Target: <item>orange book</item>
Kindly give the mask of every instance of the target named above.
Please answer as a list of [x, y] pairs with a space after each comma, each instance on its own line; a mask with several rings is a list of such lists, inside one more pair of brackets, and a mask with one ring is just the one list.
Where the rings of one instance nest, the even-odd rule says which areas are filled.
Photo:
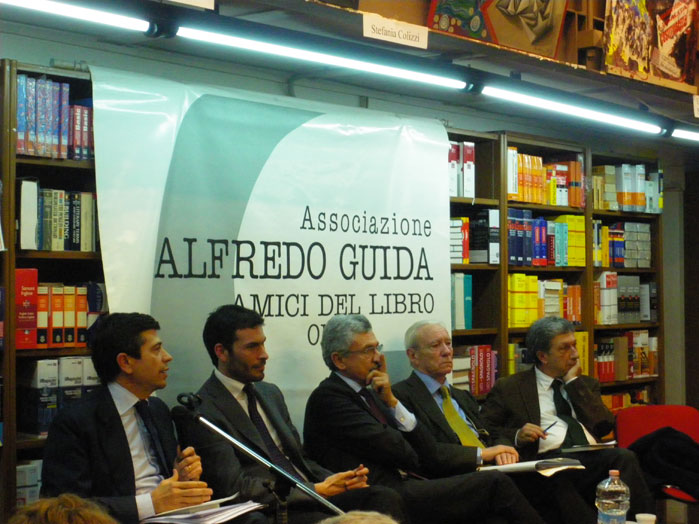
[[63, 290], [64, 292], [64, 345], [67, 347], [75, 347], [76, 337], [76, 305], [75, 286], [64, 286]]
[[86, 347], [87, 343], [88, 313], [87, 288], [86, 286], [77, 286], [75, 289], [75, 302], [76, 324], [76, 338], [75, 347]]
[[64, 347], [64, 301], [63, 286], [60, 284], [52, 284], [49, 288], [50, 304], [49, 327], [49, 339], [48, 344], [49, 348], [60, 348]]

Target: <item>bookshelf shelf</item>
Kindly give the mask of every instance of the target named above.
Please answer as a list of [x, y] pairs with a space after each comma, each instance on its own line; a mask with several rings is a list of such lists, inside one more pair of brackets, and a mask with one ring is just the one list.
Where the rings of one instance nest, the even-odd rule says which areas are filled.
[[661, 327], [659, 323], [653, 323], [647, 322], [645, 323], [614, 324], [608, 325], [595, 325], [594, 328], [595, 331], [610, 331], [623, 330], [646, 329], [652, 329]]
[[82, 160], [60, 159], [45, 158], [29, 156], [18, 156], [15, 161], [17, 165], [31, 165], [57, 167], [63, 168], [78, 169], [87, 171], [86, 175], [92, 175], [95, 168], [95, 164], [94, 160]]
[[91, 354], [90, 350], [86, 348], [57, 348], [53, 349], [44, 349], [22, 350], [16, 350], [16, 358], [55, 358], [69, 356], [90, 356]]
[[101, 254], [97, 252], [64, 251], [20, 251], [18, 250], [16, 255], [18, 259], [33, 259], [56, 260], [101, 260]]
[[456, 330], [452, 330], [452, 335], [455, 337], [480, 336], [485, 335], [495, 335], [499, 332], [497, 328], [474, 328], [476, 329]]
[[659, 379], [659, 376], [656, 375], [652, 376], [640, 377], [636, 378], [627, 380], [610, 382], [601, 382], [600, 385], [601, 389], [605, 390], [618, 389], [622, 389], [636, 386], [639, 387], [656, 383]]
[[620, 274], [656, 274], [656, 268], [627, 268], [605, 267], [595, 267], [594, 270], [596, 273], [600, 273], [604, 271], [612, 271], [616, 272]]
[[524, 273], [535, 273], [539, 272], [546, 273], [579, 273], [585, 271], [585, 267], [571, 266], [515, 266], [509, 265], [507, 269], [511, 272]]
[[469, 205], [487, 207], [496, 207], [499, 205], [499, 201], [497, 199], [487, 198], [474, 198], [454, 197], [450, 197], [450, 204]]
[[593, 218], [597, 218], [602, 219], [607, 218], [611, 218], [623, 220], [646, 221], [651, 222], [656, 220], [661, 215], [650, 213], [638, 213], [623, 211], [594, 210], [592, 213]]
[[555, 206], [521, 202], [515, 201], [508, 201], [508, 207], [518, 209], [527, 209], [544, 213], [561, 214], [575, 214], [580, 215], [584, 214], [585, 210], [580, 208], [564, 206]]
[[488, 264], [451, 264], [451, 268], [452, 272], [457, 272], [480, 271], [496, 271], [499, 269], [499, 265]]
[[43, 449], [46, 442], [46, 438], [37, 437], [33, 437], [22, 436], [21, 439], [19, 437], [16, 443], [16, 448], [18, 451], [23, 450], [32, 450]]

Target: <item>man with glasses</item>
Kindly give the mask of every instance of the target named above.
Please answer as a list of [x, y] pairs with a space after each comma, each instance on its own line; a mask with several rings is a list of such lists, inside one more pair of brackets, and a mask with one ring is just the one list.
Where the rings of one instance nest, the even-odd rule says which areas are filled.
[[[308, 458], [303, 452], [298, 434], [291, 421], [282, 393], [276, 385], [263, 381], [268, 355], [265, 348], [266, 338], [263, 329], [264, 320], [257, 312], [235, 305], [223, 305], [210, 314], [203, 329], [203, 340], [215, 369], [198, 393], [202, 401], [199, 411], [207, 419], [344, 510], [359, 509], [375, 510], [392, 515], [401, 522], [406, 522], [401, 499], [393, 490], [380, 487], [367, 487], [367, 468], [358, 463], [335, 475]], [[229, 442], [190, 419], [176, 420], [181, 441], [196, 444], [205, 472], [203, 476], [217, 499], [240, 491], [242, 497], [265, 503], [274, 501], [269, 487], [274, 481], [274, 476], [263, 466], [235, 450]], [[328, 510], [301, 492], [293, 489], [288, 499], [289, 522], [301, 524], [317, 522], [329, 516]]]
[[369, 466], [369, 484], [389, 486], [403, 495], [413, 523], [509, 522], [534, 524], [544, 522], [507, 476], [499, 472], [481, 472], [450, 476], [454, 466], [439, 456], [435, 440], [426, 428], [399, 401], [393, 393], [381, 347], [368, 320], [363, 315], [335, 315], [325, 326], [321, 342], [323, 359], [332, 372], [313, 392], [307, 404], [304, 433], [306, 446], [311, 456], [330, 469], [344, 469], [358, 462]]
[[[452, 370], [454, 353], [451, 336], [442, 323], [426, 320], [412, 324], [405, 333], [404, 342], [407, 356], [414, 371], [409, 378], [394, 385], [394, 393], [429, 431], [437, 442], [438, 454], [450, 462], [458, 472], [470, 472], [485, 463], [508, 464], [519, 462], [519, 455], [511, 440], [486, 425], [480, 415], [479, 405], [470, 392], [453, 387], [447, 380]], [[596, 522], [596, 514], [581, 498], [570, 479], [560, 474], [549, 479], [533, 472], [512, 474], [512, 479], [546, 521], [552, 524], [588, 524]]]

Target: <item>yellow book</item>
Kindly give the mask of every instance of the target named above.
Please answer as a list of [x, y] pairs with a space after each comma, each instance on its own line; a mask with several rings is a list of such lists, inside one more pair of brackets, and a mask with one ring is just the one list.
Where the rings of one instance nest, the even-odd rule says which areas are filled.
[[508, 146], [507, 179], [507, 191], [509, 200], [516, 200], [518, 197], [518, 160], [517, 147]]
[[601, 259], [602, 267], [610, 267], [609, 239], [609, 226], [602, 226], [601, 231]]
[[576, 331], [575, 336], [577, 349], [581, 365], [582, 374], [587, 375], [589, 374], [589, 361], [588, 338], [588, 331]]

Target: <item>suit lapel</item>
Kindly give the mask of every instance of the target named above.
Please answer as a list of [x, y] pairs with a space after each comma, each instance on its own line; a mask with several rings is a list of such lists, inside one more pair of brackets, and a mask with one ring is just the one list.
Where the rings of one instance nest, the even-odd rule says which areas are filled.
[[216, 377], [212, 375], [205, 385], [207, 392], [211, 397], [214, 404], [223, 415], [225, 420], [230, 421], [235, 421], [235, 425], [228, 423], [228, 431], [246, 441], [248, 445], [253, 445], [260, 453], [267, 457], [269, 456], [259, 433], [250, 419], [239, 403]]
[[527, 414], [527, 418], [537, 425], [540, 425], [541, 419], [537, 387], [535, 369], [533, 366], [530, 371], [522, 374], [522, 380], [520, 381], [519, 388], [522, 404], [524, 409]]
[[454, 443], [459, 443], [458, 437], [448, 423], [444, 415], [437, 405], [434, 399], [430, 394], [427, 388], [420, 378], [413, 372], [408, 379], [407, 384], [411, 387], [415, 400], [415, 405], [420, 407], [425, 413], [433, 424], [440, 428], [446, 435], [455, 440]]
[[[123, 495], [133, 495], [135, 491], [135, 475], [131, 458], [131, 453], [122, 422], [108, 389], [106, 387], [101, 390], [100, 408], [97, 412], [96, 416], [98, 420], [97, 429], [99, 433], [98, 441], [102, 447], [102, 452], [107, 464], [107, 469], [110, 473], [115, 487]], [[130, 460], [124, 460], [127, 456]]]

